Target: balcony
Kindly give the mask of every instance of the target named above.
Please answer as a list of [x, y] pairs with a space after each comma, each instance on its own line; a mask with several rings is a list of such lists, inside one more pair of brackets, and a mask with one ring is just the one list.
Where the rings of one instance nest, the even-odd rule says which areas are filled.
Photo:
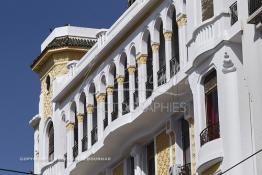
[[220, 138], [220, 130], [219, 123], [218, 123], [211, 125], [204, 129], [200, 134], [200, 138], [201, 146], [202, 146], [207, 143], [216, 139]]
[[170, 65], [171, 77], [172, 77], [177, 74], [180, 69], [180, 65], [178, 61], [180, 59], [177, 57], [173, 57], [170, 61]]
[[166, 66], [162, 66], [157, 73], [158, 79], [158, 86], [160, 86], [166, 83]]
[[78, 144], [76, 142], [75, 144], [72, 149], [73, 149], [73, 158], [75, 161], [75, 159], [78, 155]]
[[82, 140], [82, 150], [83, 152], [87, 150], [87, 142], [88, 140], [87, 135], [85, 135]]
[[248, 1], [249, 5], [249, 16], [250, 16], [248, 20], [248, 23], [255, 24], [259, 23], [260, 21], [261, 23], [262, 11], [262, 0], [250, 0]]
[[97, 126], [96, 126], [92, 129], [91, 134], [91, 144], [93, 145], [97, 142], [98, 138], [97, 130]]
[[104, 128], [105, 130], [108, 125], [108, 118], [106, 116], [105, 119], [104, 118], [103, 123]]

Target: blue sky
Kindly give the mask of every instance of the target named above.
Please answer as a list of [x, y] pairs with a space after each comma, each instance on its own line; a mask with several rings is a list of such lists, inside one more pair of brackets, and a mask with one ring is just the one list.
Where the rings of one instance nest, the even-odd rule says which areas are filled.
[[[107, 28], [111, 26], [124, 11], [127, 7], [127, 0], [3, 0], [0, 4], [0, 72], [1, 79], [0, 86], [0, 168], [7, 168], [25, 171], [29, 171], [33, 169], [33, 161], [21, 162], [19, 157], [31, 157], [33, 153], [33, 129], [29, 126], [28, 122], [38, 111], [38, 104], [40, 88], [40, 84], [37, 75], [32, 72], [30, 68], [31, 63], [40, 53], [40, 46], [42, 42], [47, 36], [50, 28], [61, 26], [68, 23], [72, 25], [77, 26], [100, 28]], [[0, 175], [9, 175], [8, 173], [0, 172]]]

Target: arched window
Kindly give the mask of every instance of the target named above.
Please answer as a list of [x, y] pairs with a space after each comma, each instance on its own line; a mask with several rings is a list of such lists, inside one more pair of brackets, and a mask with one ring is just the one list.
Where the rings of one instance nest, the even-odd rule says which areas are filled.
[[163, 25], [162, 21], [160, 21], [160, 25], [158, 30], [159, 30], [160, 43], [159, 50], [159, 63], [158, 80], [158, 85], [162, 85], [162, 84], [166, 83], [166, 63], [165, 52], [166, 54], [165, 49], [165, 40], [163, 32]]
[[205, 97], [206, 117], [206, 128], [202, 131], [200, 135], [201, 137], [201, 145], [218, 138], [220, 137], [219, 118], [218, 98], [217, 83], [217, 75], [215, 70], [212, 70], [211, 72], [206, 75], [203, 82], [204, 86], [205, 93]]
[[201, 3], [202, 7], [202, 21], [204, 21], [213, 17], [214, 15], [214, 9], [213, 0], [203, 0], [201, 1], [202, 5]]
[[116, 77], [116, 69], [115, 64], [112, 64], [110, 68], [110, 76], [112, 80], [113, 86], [113, 111], [111, 115], [112, 117], [112, 121], [114, 121], [118, 116], [118, 83]]
[[75, 159], [78, 155], [78, 125], [77, 112], [76, 103], [74, 102], [71, 107], [71, 114], [75, 121], [74, 126], [74, 145], [72, 149], [73, 149], [73, 158]]
[[81, 110], [81, 114], [82, 112], [84, 116], [82, 117], [84, 117], [83, 120], [83, 133], [82, 146], [82, 150], [83, 152], [87, 150], [87, 110], [86, 97], [85, 93], [82, 93], [80, 97], [80, 105], [81, 103], [80, 108], [82, 108], [78, 110]]
[[173, 32], [172, 39], [172, 57], [170, 63], [171, 77], [175, 75], [180, 69], [180, 65], [179, 44], [179, 36], [178, 27], [176, 19], [176, 11], [174, 10], [172, 14], [172, 34]]
[[53, 123], [51, 122], [48, 128], [48, 158], [49, 162], [53, 161], [54, 159], [54, 132]]
[[89, 92], [91, 97], [93, 101], [93, 106], [92, 121], [91, 139], [91, 143], [92, 145], [96, 143], [98, 139], [97, 130], [97, 105], [96, 92], [96, 88], [93, 82], [90, 86]]
[[152, 95], [153, 87], [153, 66], [152, 59], [152, 55], [151, 38], [149, 33], [147, 40], [147, 52], [148, 54], [146, 66], [147, 68], [147, 74], [146, 91], [146, 98], [148, 98]]
[[48, 93], [50, 90], [51, 84], [51, 80], [49, 74], [46, 78], [46, 89]]
[[124, 101], [122, 105], [122, 115], [124, 115], [130, 112], [129, 99], [129, 75], [127, 67], [127, 59], [126, 54], [123, 54], [122, 58], [121, 56], [121, 61], [122, 67], [124, 70], [124, 82], [123, 86], [124, 90]]

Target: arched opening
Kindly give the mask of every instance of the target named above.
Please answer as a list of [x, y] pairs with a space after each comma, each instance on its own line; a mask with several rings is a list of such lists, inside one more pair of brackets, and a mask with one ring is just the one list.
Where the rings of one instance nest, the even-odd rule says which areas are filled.
[[170, 73], [172, 78], [180, 69], [180, 62], [179, 45], [179, 36], [178, 25], [176, 19], [176, 13], [175, 9], [173, 9], [171, 14], [172, 24], [172, 56], [170, 63], [170, 68], [171, 72]]
[[48, 127], [47, 129], [48, 145], [48, 161], [50, 162], [54, 160], [54, 131], [53, 122], [50, 122]]
[[91, 139], [91, 143], [92, 145], [96, 143], [98, 139], [97, 130], [97, 105], [96, 92], [96, 88], [93, 82], [90, 86], [89, 92], [93, 101], [93, 106], [92, 121]]
[[147, 55], [148, 55], [146, 64], [147, 72], [146, 90], [146, 98], [148, 98], [152, 95], [153, 89], [153, 68], [152, 55], [151, 38], [150, 34], [149, 33], [147, 40]]
[[74, 145], [72, 149], [73, 149], [73, 155], [74, 161], [75, 159], [78, 155], [78, 124], [77, 113], [77, 109], [76, 104], [74, 101], [71, 106], [71, 117], [74, 118], [75, 123], [74, 124]]
[[46, 77], [46, 89], [48, 93], [50, 91], [51, 83], [51, 79], [49, 75]]
[[81, 113], [82, 111], [84, 116], [83, 121], [83, 133], [82, 146], [82, 150], [83, 152], [87, 150], [87, 139], [88, 141], [87, 134], [87, 110], [86, 106], [87, 106], [86, 100], [86, 96], [84, 92], [80, 95], [80, 103]]
[[131, 52], [131, 56], [130, 58], [135, 65], [133, 66], [135, 66], [135, 70], [134, 75], [135, 80], [134, 84], [135, 83], [133, 96], [134, 100], [134, 109], [139, 106], [139, 102], [138, 89], [138, 66], [135, 60], [136, 58], [136, 48], [134, 47], [132, 47]]
[[212, 70], [204, 77], [203, 82], [205, 94], [205, 98], [206, 116], [206, 128], [202, 131], [200, 135], [201, 141], [201, 145], [203, 145], [208, 142], [214, 140], [218, 138], [220, 138], [219, 112], [218, 101], [217, 81], [217, 75], [215, 70]]
[[[105, 117], [103, 121], [104, 126], [104, 130], [108, 125], [108, 94], [106, 94], [105, 97]], [[105, 90], [106, 88], [106, 78], [104, 74], [101, 79], [101, 89], [103, 93], [107, 90]]]
[[113, 122], [118, 116], [118, 85], [116, 77], [116, 68], [115, 64], [112, 64], [110, 68], [110, 71], [109, 71], [112, 83], [111, 81], [112, 84], [113, 82], [113, 112], [111, 113], [112, 119]]
[[166, 83], [166, 61], [165, 44], [165, 40], [163, 28], [163, 24], [162, 20], [159, 20], [158, 25], [159, 25], [158, 30], [160, 43], [159, 50], [159, 70], [157, 74], [158, 76], [158, 85], [162, 85], [162, 84]]
[[129, 75], [127, 67], [127, 58], [126, 54], [123, 54], [120, 60], [121, 66], [124, 70], [124, 82], [123, 86], [124, 92], [123, 91], [124, 95], [123, 93], [124, 97], [124, 100], [122, 104], [122, 115], [124, 115], [130, 112], [129, 99]]

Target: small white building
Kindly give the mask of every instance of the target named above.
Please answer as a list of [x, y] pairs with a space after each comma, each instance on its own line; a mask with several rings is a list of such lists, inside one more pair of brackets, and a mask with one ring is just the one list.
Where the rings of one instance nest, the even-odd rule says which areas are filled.
[[96, 29], [67, 26], [56, 28], [41, 45], [41, 53], [32, 64], [32, 70], [39, 75], [41, 83], [41, 91], [39, 105], [39, 113], [29, 122], [34, 129], [34, 173], [46, 175], [170, 175], [214, 175], [218, 174], [233, 175], [262, 175], [262, 152], [251, 156], [262, 148], [262, 78], [262, 58], [262, 0], [197, 0], [193, 1], [181, 0], [128, 0], [129, 7], [121, 17], [108, 29]]

